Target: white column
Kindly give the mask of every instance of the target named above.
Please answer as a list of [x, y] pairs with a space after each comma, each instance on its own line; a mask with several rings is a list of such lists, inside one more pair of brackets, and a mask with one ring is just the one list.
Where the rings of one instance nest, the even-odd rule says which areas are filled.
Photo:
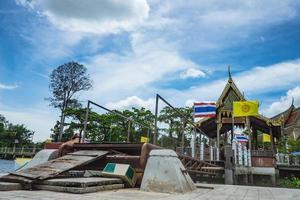
[[202, 140], [200, 143], [200, 160], [204, 160], [204, 143]]
[[238, 151], [237, 153], [238, 155], [238, 164], [240, 165], [244, 164], [243, 163], [242, 148], [241, 143], [238, 143], [238, 149], [237, 147]]
[[212, 146], [209, 146], [210, 150], [210, 159], [212, 162], [214, 157], [213, 156], [214, 153], [213, 148]]
[[248, 166], [251, 167], [252, 167], [251, 153], [251, 151], [252, 150], [248, 149]]
[[192, 157], [195, 158], [195, 139], [196, 139], [195, 135], [195, 131], [194, 130], [192, 137], [190, 145], [191, 145], [191, 152], [192, 150], [191, 154], [192, 152]]
[[234, 155], [234, 161], [236, 165], [238, 162], [237, 158], [238, 160], [237, 155], [237, 146], [236, 141], [233, 140], [232, 145], [232, 147]]
[[246, 145], [244, 145], [243, 148], [244, 162], [244, 166], [248, 166], [248, 153]]
[[220, 160], [219, 157], [219, 149], [220, 148], [216, 147], [216, 160], [219, 161]]

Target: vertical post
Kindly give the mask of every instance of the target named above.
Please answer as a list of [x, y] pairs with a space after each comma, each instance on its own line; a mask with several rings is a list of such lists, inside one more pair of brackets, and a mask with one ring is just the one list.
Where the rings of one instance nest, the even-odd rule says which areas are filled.
[[204, 160], [204, 143], [201, 139], [200, 142], [200, 160]]
[[213, 156], [214, 152], [213, 151], [213, 147], [212, 146], [208, 146], [210, 147], [210, 160], [213, 161], [214, 157]]
[[196, 156], [196, 132], [194, 127], [193, 129], [193, 133], [191, 143], [192, 153], [192, 157], [195, 158]]
[[[181, 146], [184, 151], [185, 144], [184, 146], [184, 143], [185, 136], [184, 133], [184, 127], [182, 130]], [[185, 122], [184, 121], [184, 123], [185, 123]]]
[[84, 143], [84, 141], [86, 133], [87, 124], [89, 112], [90, 106], [90, 101], [88, 101], [88, 102], [85, 115], [85, 119], [84, 124], [83, 133], [80, 133], [80, 142], [83, 143]]
[[150, 141], [150, 129], [148, 129], [147, 132], [147, 143], [151, 142]]
[[237, 152], [237, 145], [236, 141], [234, 141], [232, 142], [232, 146], [234, 161], [233, 160], [234, 164], [237, 164], [238, 163]]
[[220, 147], [220, 124], [218, 123], [220, 123], [218, 118], [217, 129], [217, 146], [218, 150]]
[[157, 127], [158, 115], [158, 103], [159, 97], [157, 93], [156, 97], [155, 112], [155, 124], [154, 131], [153, 144], [156, 145], [157, 143], [157, 139], [158, 131]]
[[234, 133], [234, 115], [232, 110], [232, 125], [231, 138], [231, 145], [233, 143]]
[[242, 165], [243, 162], [242, 157], [242, 148], [241, 143], [238, 143], [238, 149], [237, 147], [238, 151], [237, 153], [238, 155], [238, 164], [241, 165]]
[[251, 152], [252, 146], [252, 136], [251, 132], [250, 121], [249, 117], [246, 117], [246, 128], [249, 134], [248, 136], [249, 148]]
[[272, 130], [272, 125], [270, 125], [269, 128], [270, 137], [271, 141], [271, 148], [273, 155], [274, 157], [276, 153], [275, 150], [274, 138]]
[[253, 128], [253, 137], [255, 145], [255, 147], [253, 149], [255, 148], [256, 151], [258, 148], [258, 141], [257, 130], [254, 126]]
[[127, 143], [131, 142], [130, 141], [130, 137], [131, 127], [131, 120], [129, 120], [128, 123], [127, 138]]

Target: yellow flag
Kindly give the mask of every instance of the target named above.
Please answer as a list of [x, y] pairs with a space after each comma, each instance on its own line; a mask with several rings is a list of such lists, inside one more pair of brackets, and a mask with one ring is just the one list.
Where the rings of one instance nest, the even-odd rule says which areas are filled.
[[258, 114], [258, 108], [259, 104], [258, 101], [234, 101], [233, 104], [233, 113], [234, 117], [252, 116], [257, 116]]
[[270, 139], [270, 135], [265, 133], [263, 133], [263, 142], [270, 142], [271, 140]]
[[147, 143], [148, 142], [148, 138], [146, 137], [141, 136], [140, 142], [141, 141], [143, 143]]

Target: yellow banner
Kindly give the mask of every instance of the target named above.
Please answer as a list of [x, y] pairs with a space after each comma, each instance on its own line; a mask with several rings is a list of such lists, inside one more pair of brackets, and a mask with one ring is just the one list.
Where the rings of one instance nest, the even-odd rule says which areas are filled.
[[259, 105], [258, 101], [234, 101], [233, 104], [233, 113], [234, 117], [252, 116], [257, 116], [258, 114], [258, 109]]
[[150, 140], [146, 137], [144, 137], [142, 135], [140, 140], [142, 143], [146, 143]]
[[263, 133], [263, 142], [270, 142], [271, 140], [270, 139], [270, 135], [265, 133]]

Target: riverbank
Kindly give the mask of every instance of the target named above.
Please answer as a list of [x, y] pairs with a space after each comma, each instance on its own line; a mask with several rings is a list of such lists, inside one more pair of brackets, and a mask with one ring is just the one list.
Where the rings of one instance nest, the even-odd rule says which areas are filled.
[[193, 199], [198, 200], [210, 199], [215, 200], [234, 199], [239, 200], [262, 200], [266, 199], [279, 200], [285, 199], [286, 200], [300, 200], [300, 190], [296, 189], [292, 189], [269, 187], [242, 186], [232, 185], [202, 184], [199, 186], [212, 187], [215, 189], [209, 189], [199, 188], [193, 192], [185, 194], [169, 194], [148, 192], [144, 192], [137, 189], [125, 189], [106, 191], [93, 193], [83, 194], [73, 194], [56, 192], [44, 191], [25, 191], [21, 190], [13, 191], [1, 192], [1, 199], [37, 199], [45, 200], [54, 199], [58, 200], [73, 199], [87, 199], [92, 200], [105, 199], [128, 200], [136, 199], [147, 200], [154, 200], [152, 199], [161, 200], [166, 200], [170, 199], [177, 200]]

